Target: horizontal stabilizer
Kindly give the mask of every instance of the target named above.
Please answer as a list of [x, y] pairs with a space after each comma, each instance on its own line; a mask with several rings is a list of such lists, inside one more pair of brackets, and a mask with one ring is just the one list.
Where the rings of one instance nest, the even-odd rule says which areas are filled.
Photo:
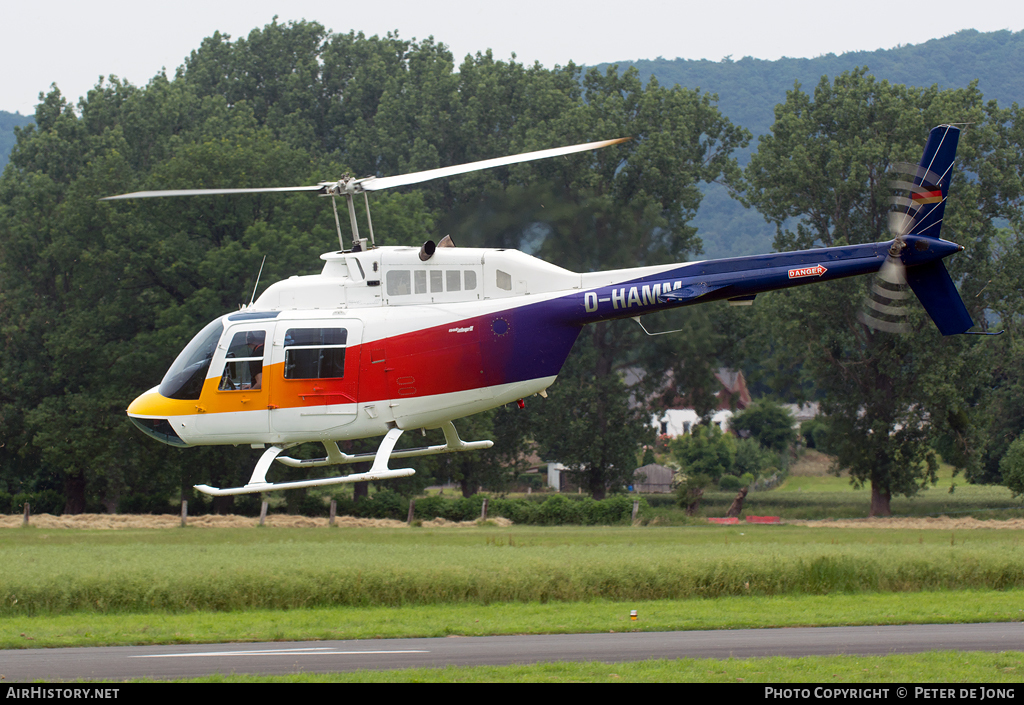
[[928, 263], [907, 268], [905, 274], [907, 282], [943, 335], [962, 334], [972, 327], [974, 323], [963, 302], [949, 274], [941, 260], [936, 260]]

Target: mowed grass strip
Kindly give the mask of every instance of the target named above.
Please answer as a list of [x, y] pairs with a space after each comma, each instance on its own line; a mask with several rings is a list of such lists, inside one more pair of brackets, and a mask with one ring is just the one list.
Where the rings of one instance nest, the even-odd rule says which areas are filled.
[[452, 531], [380, 530], [181, 530], [116, 532], [5, 530], [0, 536], [0, 615], [171, 612], [420, 605], [687, 599], [731, 596], [1024, 588], [1024, 531], [934, 533], [757, 526], [734, 527], [558, 529], [520, 528]]
[[[968, 623], [1024, 621], [1024, 590], [1004, 591], [969, 591], [843, 595], [752, 596], [705, 599], [615, 602], [599, 600], [589, 602], [428, 605], [397, 607], [341, 607], [223, 612], [116, 614], [85, 613], [0, 617], [0, 649], [157, 644], [323, 640], [643, 631], [672, 631], [817, 626], [848, 626], [885, 624]], [[630, 610], [638, 611], [638, 621], [630, 620]]]
[[[999, 684], [1019, 684], [1024, 673], [1024, 652], [997, 653], [935, 651], [922, 654], [873, 657], [849, 656], [785, 658], [775, 657], [740, 659], [687, 659], [608, 663], [594, 662], [564, 662], [509, 666], [454, 667], [316, 674], [312, 673], [270, 677], [239, 675], [220, 675], [186, 681], [210, 683], [457, 683], [664, 683], [668, 682], [713, 683], [821, 684], [822, 692], [816, 697], [842, 699], [830, 689], [852, 683], [875, 684], [963, 683], [975, 688], [975, 698], [982, 699], [981, 689], [999, 691]], [[888, 694], [891, 700], [895, 695], [895, 684]]]

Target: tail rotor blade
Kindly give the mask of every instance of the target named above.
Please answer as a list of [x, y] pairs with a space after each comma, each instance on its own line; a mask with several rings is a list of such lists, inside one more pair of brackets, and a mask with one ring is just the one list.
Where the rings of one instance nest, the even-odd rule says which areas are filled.
[[871, 286], [870, 292], [858, 317], [863, 324], [873, 329], [893, 333], [905, 333], [908, 329], [907, 318], [909, 313], [908, 304], [910, 293], [907, 289], [907, 283], [904, 266], [898, 257], [890, 255], [886, 260]]

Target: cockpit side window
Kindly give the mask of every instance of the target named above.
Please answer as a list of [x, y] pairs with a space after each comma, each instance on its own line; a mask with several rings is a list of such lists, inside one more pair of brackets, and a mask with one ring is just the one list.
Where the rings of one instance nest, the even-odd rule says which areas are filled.
[[266, 330], [253, 330], [234, 334], [226, 356], [225, 364], [218, 389], [222, 391], [231, 390], [261, 390]]
[[512, 291], [512, 278], [510, 274], [500, 270], [496, 270], [496, 284], [498, 288], [507, 291]]
[[340, 378], [344, 377], [345, 347], [347, 340], [347, 330], [343, 328], [304, 328], [287, 330], [284, 341], [285, 355], [284, 379], [313, 379]]
[[165, 375], [159, 387], [159, 393], [166, 398], [185, 400], [199, 400], [202, 391], [204, 381], [209, 370], [214, 353], [224, 328], [221, 319], [217, 319], [206, 326], [198, 333], [179, 355]]

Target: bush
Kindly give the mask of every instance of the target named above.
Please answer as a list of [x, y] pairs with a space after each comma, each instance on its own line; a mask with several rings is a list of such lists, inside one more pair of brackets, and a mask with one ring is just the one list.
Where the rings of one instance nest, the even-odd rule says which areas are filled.
[[[588, 524], [595, 525], [607, 525], [627, 523], [631, 520], [634, 499], [624, 495], [615, 495], [604, 500], [593, 502], [592, 506], [588, 508]], [[642, 507], [646, 508], [648, 506], [643, 498], [639, 498]]]
[[719, 489], [723, 491], [738, 491], [743, 485], [741, 480], [739, 477], [732, 475], [723, 475], [719, 480]]
[[18, 493], [12, 496], [8, 495], [9, 514], [22, 514], [26, 501], [30, 506], [30, 514], [41, 514], [62, 515], [65, 504], [65, 498], [61, 493], [55, 490], [45, 490], [34, 493]]
[[575, 524], [581, 524], [581, 513], [578, 506], [578, 502], [571, 501], [561, 494], [551, 495], [539, 508], [537, 515], [537, 523], [544, 525]]
[[807, 447], [823, 453], [829, 453], [828, 436], [828, 425], [820, 416], [815, 418], [802, 422], [800, 426], [800, 435], [802, 436]]
[[780, 465], [780, 458], [776, 453], [764, 448], [753, 438], [739, 439], [736, 445], [737, 450], [733, 466], [733, 474], [740, 475], [748, 474], [756, 476], [764, 472], [767, 468]]
[[707, 475], [699, 474], [688, 475], [677, 487], [676, 492], [677, 504], [689, 514], [696, 512], [699, 508], [699, 504], [705, 490], [712, 482], [712, 478]]
[[[325, 504], [322, 495], [307, 494], [300, 499], [298, 506], [298, 514], [307, 517], [325, 517], [329, 515], [329, 504]], [[241, 513], [239, 505], [236, 499], [235, 509], [235, 513]]]
[[723, 474], [731, 471], [736, 451], [736, 442], [731, 435], [723, 433], [718, 426], [702, 424], [694, 428], [692, 434], [680, 436], [673, 440], [670, 445], [673, 455], [680, 463], [687, 474], [706, 475], [714, 481]]
[[125, 514], [175, 514], [177, 510], [168, 498], [160, 494], [153, 494], [149, 495], [139, 493], [137, 494], [127, 494], [119, 499], [117, 505], [117, 512]]
[[541, 473], [521, 473], [517, 479], [517, 484], [523, 487], [528, 487], [536, 491], [542, 489], [545, 484], [546, 476]]
[[1012, 443], [1000, 463], [999, 467], [1004, 485], [1012, 491], [1014, 497], [1024, 495], [1024, 434]]
[[429, 520], [437, 518], [443, 518], [448, 519], [447, 513], [449, 502], [444, 497], [436, 496], [429, 496], [415, 499], [414, 512], [414, 518]]
[[[232, 513], [242, 516], [257, 517], [260, 515], [262, 508], [262, 500], [260, 494], [246, 494], [236, 496], [233, 504]], [[205, 503], [198, 503], [198, 510], [205, 510]], [[188, 510], [190, 515], [194, 514], [191, 501]], [[197, 510], [196, 514], [200, 513]]]
[[533, 500], [511, 499], [499, 499], [493, 501], [489, 506], [489, 515], [505, 517], [516, 524], [539, 524], [539, 510], [541, 503]]
[[763, 447], [782, 454], [796, 441], [797, 433], [793, 428], [794, 419], [786, 408], [770, 400], [760, 400], [730, 419], [730, 427], [737, 431], [749, 431], [750, 435]]
[[387, 519], [396, 519], [403, 520], [407, 518], [408, 510], [408, 501], [395, 492], [387, 489], [378, 492], [369, 499], [359, 503], [357, 507], [360, 511], [361, 516], [368, 518]]

